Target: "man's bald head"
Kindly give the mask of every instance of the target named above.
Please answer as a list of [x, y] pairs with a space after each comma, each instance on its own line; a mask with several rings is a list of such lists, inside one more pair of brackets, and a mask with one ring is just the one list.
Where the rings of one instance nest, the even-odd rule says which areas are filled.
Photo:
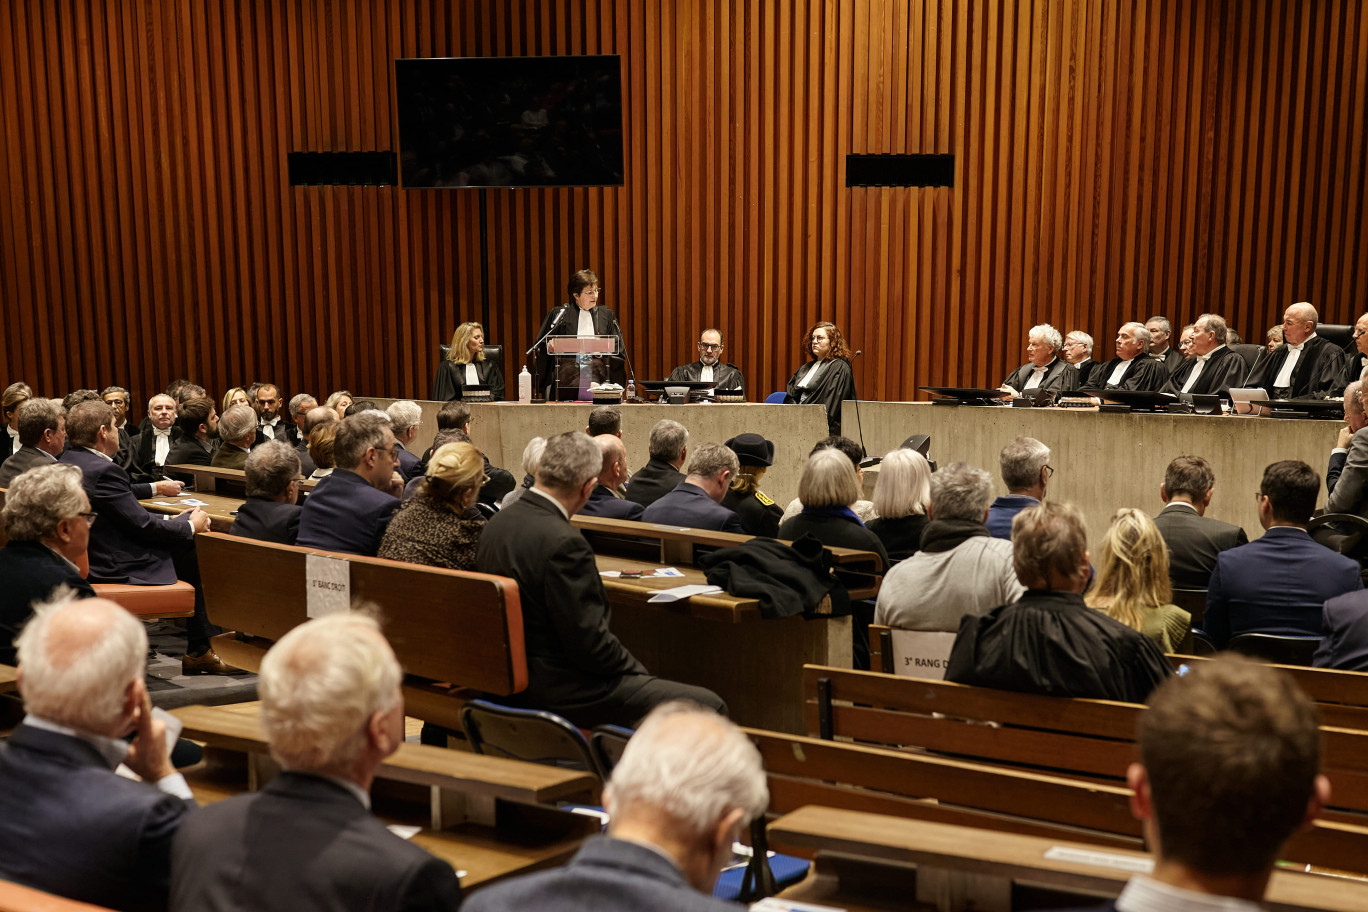
[[1311, 334], [1315, 332], [1318, 321], [1318, 312], [1309, 302], [1298, 302], [1291, 305], [1285, 310], [1283, 324], [1284, 341], [1290, 345], [1298, 345], [1305, 341]]
[[304, 422], [300, 427], [301, 431], [306, 434], [315, 428], [332, 421], [338, 420], [336, 410], [325, 406], [316, 406], [308, 411], [305, 415]]
[[625, 448], [620, 438], [612, 434], [601, 434], [592, 438], [602, 454], [602, 467], [599, 477], [600, 483], [610, 488], [616, 488], [626, 481], [628, 477]]
[[38, 606], [16, 641], [20, 674], [20, 688], [28, 712], [58, 724], [93, 733], [118, 736], [127, 732], [127, 697], [130, 685], [142, 684], [148, 641], [143, 625], [119, 604], [103, 599], [77, 600], [68, 592], [51, 603]]

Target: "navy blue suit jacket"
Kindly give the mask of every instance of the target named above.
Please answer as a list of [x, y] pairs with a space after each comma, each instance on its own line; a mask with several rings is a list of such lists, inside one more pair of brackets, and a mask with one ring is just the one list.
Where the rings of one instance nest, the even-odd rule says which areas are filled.
[[177, 912], [253, 912], [260, 910], [317, 910], [346, 909], [358, 912], [452, 912], [462, 903], [460, 886], [451, 865], [388, 831], [355, 797], [338, 784], [308, 774], [283, 772], [259, 792], [230, 798], [201, 809], [187, 819], [174, 841], [171, 908]]
[[606, 486], [599, 484], [594, 488], [588, 501], [579, 513], [583, 515], [595, 516], [636, 521], [640, 521], [645, 509], [638, 503], [616, 497]]
[[[193, 548], [193, 530], [184, 514], [170, 519], [149, 513], [140, 503], [127, 473], [118, 464], [84, 448], [76, 447], [66, 451], [59, 461], [79, 466], [83, 473], [83, 485], [98, 519], [90, 530], [88, 550], [90, 568], [89, 579], [93, 582], [128, 583], [138, 585], [166, 585], [178, 581], [171, 552], [178, 548]], [[150, 490], [140, 496], [150, 496]]]
[[741, 534], [745, 531], [737, 514], [711, 499], [703, 489], [686, 481], [682, 481], [670, 492], [647, 507], [642, 516], [642, 521], [671, 525]]
[[658, 852], [648, 847], [624, 840], [605, 837], [587, 840], [576, 855], [562, 867], [514, 879], [482, 889], [468, 900], [463, 908], [467, 912], [519, 912], [530, 909], [553, 909], [559, 912], [630, 912], [641, 910], [675, 910], [679, 912], [728, 912], [739, 908], [735, 904], [703, 895], [690, 886], [678, 868]]
[[1007, 494], [997, 497], [990, 506], [987, 518], [985, 523], [993, 537], [1005, 540], [1011, 540], [1011, 532], [1013, 520], [1018, 513], [1039, 503], [1036, 499], [1026, 495]]
[[239, 509], [231, 528], [230, 534], [257, 540], [293, 545], [297, 543], [302, 507], [297, 504], [282, 503], [258, 497], [248, 497]]
[[1275, 525], [1256, 541], [1220, 553], [1209, 583], [1204, 624], [1205, 631], [1218, 649], [1225, 647], [1234, 635], [1252, 632], [1286, 635], [1323, 636], [1322, 607], [1327, 600], [1347, 592], [1362, 589], [1359, 564], [1315, 542], [1303, 529]]
[[0, 664], [16, 665], [13, 641], [32, 614], [32, 602], [47, 600], [56, 586], [67, 585], [81, 598], [94, 597], [96, 593], [91, 586], [66, 560], [39, 541], [10, 541], [0, 552], [0, 619]]
[[166, 908], [172, 838], [188, 807], [185, 802], [146, 783], [118, 777], [94, 746], [82, 739], [22, 725], [0, 749], [0, 873], [1, 878], [80, 901], [123, 910], [157, 910]]
[[356, 472], [338, 468], [314, 487], [302, 508], [297, 544], [301, 546], [371, 556], [376, 554], [383, 535], [400, 504], [400, 500], [373, 487]]
[[1368, 671], [1368, 591], [1360, 590], [1335, 597], [1325, 602], [1323, 609], [1324, 638], [1314, 657], [1313, 664], [1318, 667], [1357, 671]]
[[423, 471], [423, 461], [401, 446], [399, 450], [399, 472], [406, 482], [421, 475]]

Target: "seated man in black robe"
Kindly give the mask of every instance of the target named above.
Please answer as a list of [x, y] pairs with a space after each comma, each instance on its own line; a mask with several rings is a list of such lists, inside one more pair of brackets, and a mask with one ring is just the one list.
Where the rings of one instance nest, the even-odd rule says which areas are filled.
[[1046, 502], [1019, 513], [1013, 524], [1013, 561], [1016, 574], [1028, 590], [1014, 603], [996, 608], [985, 616], [964, 616], [947, 665], [946, 680], [1019, 692], [1143, 703], [1152, 689], [1172, 672], [1159, 646], [1145, 635], [1087, 606], [1082, 597], [1090, 575], [1086, 528], [1080, 513], [1071, 505]]
[[1319, 313], [1307, 301], [1293, 304], [1286, 309], [1282, 326], [1284, 342], [1268, 356], [1259, 360], [1245, 381], [1244, 386], [1262, 388], [1275, 399], [1328, 398], [1341, 396], [1344, 390], [1345, 354], [1337, 345], [1316, 334]]
[[1064, 340], [1059, 331], [1049, 324], [1034, 325], [1028, 332], [1028, 341], [1026, 347], [1028, 361], [1007, 377], [1000, 388], [1011, 392], [1015, 398], [1038, 389], [1057, 391], [1071, 391], [1077, 388], [1079, 373], [1061, 357]]
[[721, 332], [710, 327], [701, 333], [697, 344], [699, 359], [691, 363], [679, 365], [672, 370], [667, 379], [673, 381], [716, 382], [715, 390], [745, 392], [745, 382], [741, 371], [732, 364], [722, 362], [721, 357], [725, 346]]
[[1202, 314], [1190, 328], [1185, 327], [1183, 337], [1186, 341], [1186, 360], [1170, 373], [1170, 377], [1163, 390], [1170, 393], [1215, 394], [1226, 392], [1231, 388], [1240, 388], [1248, 368], [1243, 356], [1227, 346], [1229, 331], [1224, 319], [1217, 314]]
[[1083, 393], [1100, 393], [1105, 390], [1158, 391], [1169, 378], [1164, 366], [1146, 356], [1150, 341], [1150, 334], [1143, 324], [1132, 322], [1125, 324], [1119, 329], [1115, 342], [1116, 357], [1094, 368], [1086, 382], [1080, 388]]

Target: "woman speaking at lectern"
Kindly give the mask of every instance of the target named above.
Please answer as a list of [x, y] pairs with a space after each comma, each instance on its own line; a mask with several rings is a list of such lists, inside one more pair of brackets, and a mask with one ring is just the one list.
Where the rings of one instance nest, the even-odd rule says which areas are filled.
[[811, 355], [812, 360], [800, 366], [787, 383], [786, 389], [789, 396], [800, 404], [814, 403], [824, 405], [828, 413], [829, 434], [841, 435], [841, 410], [843, 401], [857, 398], [850, 360], [851, 352], [839, 330], [831, 322], [819, 322], [808, 331], [803, 344], [804, 355]]
[[[589, 383], [624, 382], [625, 376], [619, 355], [624, 351], [620, 325], [613, 310], [599, 304], [601, 293], [598, 277], [592, 270], [582, 269], [571, 276], [567, 288], [572, 302], [553, 308], [544, 318], [537, 334], [537, 376], [547, 399], [592, 399]], [[552, 356], [547, 353], [545, 336], [616, 336], [618, 355], [572, 355]]]

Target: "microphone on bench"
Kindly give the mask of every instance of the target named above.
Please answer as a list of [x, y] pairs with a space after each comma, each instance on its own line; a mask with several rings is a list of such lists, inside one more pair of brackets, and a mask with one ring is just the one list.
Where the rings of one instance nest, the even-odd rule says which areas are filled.
[[[858, 393], [853, 401], [857, 422], [857, 430], [859, 435], [862, 452], [864, 455], [859, 464], [860, 468], [868, 468], [879, 465], [882, 461], [881, 457], [875, 457], [869, 456], [864, 443], [862, 431], [862, 424], [860, 418]], [[863, 350], [856, 350], [852, 356], [852, 360], [858, 358], [863, 355]]]

